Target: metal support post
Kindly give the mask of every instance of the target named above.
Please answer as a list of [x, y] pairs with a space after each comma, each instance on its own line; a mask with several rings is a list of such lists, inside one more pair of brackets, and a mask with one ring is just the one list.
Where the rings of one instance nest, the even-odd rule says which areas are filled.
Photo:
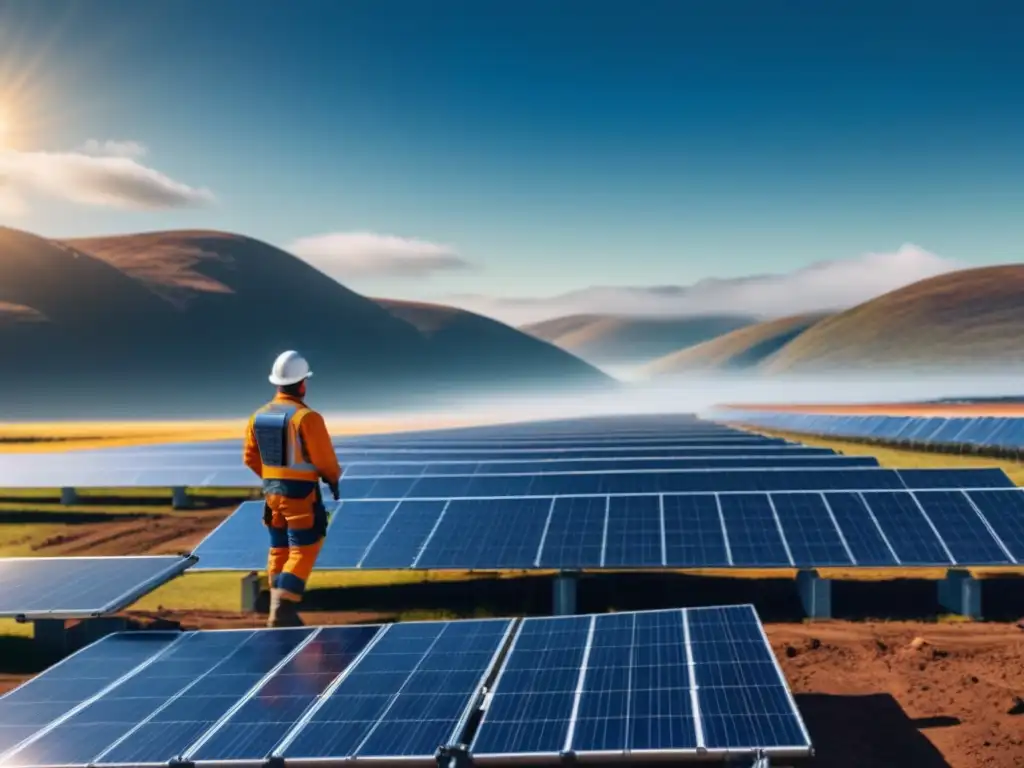
[[577, 607], [577, 591], [578, 575], [573, 572], [562, 572], [553, 579], [553, 616], [575, 615]]
[[949, 612], [974, 619], [982, 619], [982, 582], [972, 577], [968, 570], [949, 569], [945, 579], [938, 582], [938, 599], [941, 606]]
[[797, 586], [802, 604], [808, 617], [812, 619], [828, 619], [832, 617], [831, 594], [831, 581], [820, 578], [814, 570], [802, 570], [797, 572]]
[[65, 621], [61, 619], [35, 619], [33, 623], [33, 638], [36, 645], [47, 654], [64, 655], [67, 651], [67, 635]]

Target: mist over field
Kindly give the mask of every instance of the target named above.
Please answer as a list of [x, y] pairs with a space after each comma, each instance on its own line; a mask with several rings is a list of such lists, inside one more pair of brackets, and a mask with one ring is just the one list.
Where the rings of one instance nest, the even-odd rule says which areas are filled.
[[[806, 376], [763, 379], [740, 375], [721, 375], [676, 379], [670, 382], [636, 382], [607, 393], [570, 392], [553, 396], [495, 396], [438, 398], [434, 407], [410, 410], [404, 414], [411, 428], [430, 428], [431, 424], [492, 423], [624, 414], [694, 413], [711, 417], [724, 415], [717, 407], [730, 404], [757, 405], [908, 403], [943, 398], [1005, 396], [1022, 390], [1020, 376], [978, 373], [974, 374], [880, 376], [854, 375], [810, 377]], [[332, 420], [371, 424], [382, 419], [395, 420], [395, 412], [377, 411], [363, 414], [328, 414]]]

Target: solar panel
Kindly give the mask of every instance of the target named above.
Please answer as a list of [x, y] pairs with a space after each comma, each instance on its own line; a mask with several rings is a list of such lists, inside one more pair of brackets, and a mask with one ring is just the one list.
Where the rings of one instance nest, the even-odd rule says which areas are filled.
[[658, 754], [692, 755], [727, 751], [732, 758], [761, 753], [768, 756], [807, 756], [811, 742], [752, 607], [738, 606], [524, 620], [503, 663], [470, 750], [481, 765], [512, 756], [537, 759], [565, 754], [646, 758]]
[[977, 476], [946, 473], [942, 470], [921, 470], [905, 481], [898, 470], [875, 468], [835, 469], [771, 469], [695, 470], [583, 473], [357, 478], [342, 479], [340, 489], [344, 499], [396, 499], [407, 498], [436, 499], [588, 495], [637, 495], [647, 493], [846, 490], [906, 489], [908, 481], [925, 483], [927, 488], [992, 488], [998, 476], [979, 469]]
[[1005, 547], [1016, 563], [1024, 563], [1024, 498], [1018, 490], [993, 490], [989, 491], [972, 491], [965, 494], [984, 521], [986, 525]]
[[878, 467], [878, 460], [870, 456], [813, 455], [809, 456], [780, 454], [776, 456], [745, 455], [717, 457], [656, 457], [520, 460], [493, 462], [461, 462], [455, 461], [426, 463], [409, 461], [389, 463], [356, 463], [345, 466], [346, 478], [364, 477], [409, 476], [534, 474], [569, 472], [600, 472], [642, 470], [761, 468], [833, 468]]
[[[435, 474], [467, 473], [482, 474], [489, 470], [474, 467], [484, 462], [503, 463], [498, 472], [538, 472], [580, 469], [580, 464], [589, 460], [597, 463], [588, 470], [616, 469], [608, 464], [631, 458], [642, 463], [623, 462], [621, 469], [698, 468], [720, 466], [785, 466], [868, 467], [876, 465], [869, 457], [841, 457], [828, 450], [782, 446], [765, 448], [753, 446], [742, 448], [671, 448], [648, 450], [617, 448], [563, 452], [540, 451], [428, 452], [338, 453], [342, 464], [350, 469], [345, 476], [406, 474], [390, 466], [394, 461], [419, 466], [412, 474], [427, 474], [425, 464], [437, 464], [429, 470]], [[39, 455], [0, 455], [0, 488], [44, 488], [192, 487], [256, 488], [260, 481], [249, 469], [240, 465], [238, 451], [205, 452], [201, 451], [116, 454], [114, 448], [105, 451], [71, 452], [63, 456], [59, 465], [42, 461]], [[540, 466], [515, 466], [520, 462], [538, 462]], [[552, 460], [567, 463], [548, 467], [542, 465]], [[474, 468], [467, 470], [451, 462], [461, 462]]]
[[439, 746], [456, 742], [468, 715], [467, 708], [481, 688], [511, 628], [511, 621], [502, 619], [450, 622], [413, 622], [386, 626], [370, 650], [338, 684], [326, 692], [299, 723], [299, 728], [275, 750], [287, 760], [324, 758], [393, 757], [431, 759]]
[[[334, 515], [317, 567], [324, 569], [467, 569], [729, 567], [928, 566], [1014, 564], [1024, 552], [1024, 490], [958, 491], [862, 491], [506, 497], [433, 500], [348, 501]], [[198, 570], [259, 570], [265, 567], [267, 541], [259, 502], [248, 502], [197, 547]]]
[[41, 618], [67, 619], [98, 616], [116, 612], [184, 571], [197, 561], [194, 557], [172, 556], [127, 557], [49, 557], [0, 559], [0, 616], [30, 619]]

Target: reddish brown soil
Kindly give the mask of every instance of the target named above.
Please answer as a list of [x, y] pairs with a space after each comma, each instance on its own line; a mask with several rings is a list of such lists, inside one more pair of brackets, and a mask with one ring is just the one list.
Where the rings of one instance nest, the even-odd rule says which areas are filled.
[[[171, 514], [113, 515], [105, 516], [98, 522], [81, 523], [71, 522], [61, 525], [48, 537], [31, 544], [34, 554], [45, 556], [168, 554], [190, 551], [235, 508], [231, 507], [198, 511], [182, 511]], [[4, 526], [0, 523], [0, 541], [19, 544], [32, 540], [32, 536], [19, 542], [14, 536], [5, 536]], [[67, 519], [73, 519], [77, 513], [72, 513]]]

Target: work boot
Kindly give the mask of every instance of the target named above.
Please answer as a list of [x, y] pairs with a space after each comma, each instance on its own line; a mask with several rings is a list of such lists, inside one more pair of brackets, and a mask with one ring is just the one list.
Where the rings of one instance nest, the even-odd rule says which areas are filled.
[[300, 627], [305, 626], [297, 611], [297, 602], [286, 599], [282, 599], [277, 611], [276, 620], [276, 627]]

